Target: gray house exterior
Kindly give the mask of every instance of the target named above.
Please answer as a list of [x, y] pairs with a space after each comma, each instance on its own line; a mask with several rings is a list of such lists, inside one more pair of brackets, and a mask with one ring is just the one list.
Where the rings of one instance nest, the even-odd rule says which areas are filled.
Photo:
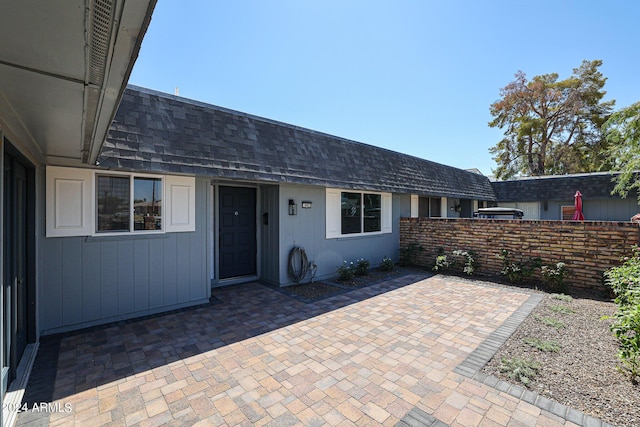
[[[368, 259], [376, 267], [385, 256], [397, 259], [399, 248], [399, 217], [425, 214], [424, 200], [441, 216], [470, 216], [474, 205], [495, 200], [489, 180], [482, 175], [314, 131], [130, 85], [125, 92], [95, 168], [48, 168], [45, 202], [51, 213], [42, 245], [42, 257], [47, 259], [41, 290], [45, 304], [41, 308], [41, 331], [46, 334], [202, 303], [210, 297], [211, 287], [257, 280], [285, 287], [295, 283], [288, 273], [289, 255], [293, 247], [302, 247], [317, 266], [316, 280], [333, 277], [344, 260]], [[121, 179], [130, 180], [134, 186], [153, 179], [159, 187], [154, 198], [163, 211], [155, 220], [158, 227], [147, 229], [143, 226], [154, 222], [134, 213], [136, 226], [115, 232], [101, 231], [102, 191], [99, 182], [111, 183]], [[62, 218], [87, 216], [90, 227], [56, 227], [58, 209], [64, 210]], [[72, 207], [84, 208], [79, 200], [89, 200], [82, 214], [75, 215]], [[86, 190], [85, 197], [72, 195], [75, 188]], [[135, 211], [146, 202], [134, 200]], [[184, 224], [176, 227], [175, 218], [184, 218]], [[191, 222], [186, 212], [194, 213]]]
[[[60, 299], [47, 300], [47, 268], [50, 256], [57, 257], [48, 248], [44, 230], [46, 213], [44, 204], [46, 167], [53, 165], [80, 167], [94, 164], [113, 119], [153, 12], [155, 0], [126, 1], [122, 0], [70, 0], [62, 2], [47, 2], [27, 0], [17, 2], [3, 1], [0, 10], [0, 166], [0, 207], [2, 214], [0, 225], [0, 320], [0, 397], [3, 409], [0, 426], [10, 426], [15, 421], [16, 411], [7, 410], [20, 403], [28, 373], [38, 348], [40, 336], [45, 324], [44, 319]], [[86, 293], [81, 299], [89, 305], [81, 310], [94, 310]], [[66, 269], [79, 259], [64, 261]], [[77, 298], [66, 293], [64, 297]]]
[[[293, 247], [303, 247], [317, 267], [316, 279], [332, 277], [343, 260], [369, 259], [374, 267], [385, 257], [398, 258], [400, 216], [470, 217], [478, 207], [498, 203], [538, 203], [539, 216], [571, 201], [576, 188], [583, 192], [587, 219], [597, 219], [595, 194], [601, 194], [602, 204], [615, 199], [582, 186], [572, 187], [569, 195], [545, 193], [542, 186], [532, 200], [529, 195], [508, 196], [525, 191], [516, 183], [512, 189], [474, 173], [303, 128], [141, 88], [125, 87], [153, 12], [156, 0], [35, 2], [7, 2], [0, 16], [0, 36], [11, 42], [0, 44], [0, 195], [1, 277], [0, 308], [0, 397], [3, 407], [19, 403], [41, 336], [208, 302], [212, 287], [259, 280], [283, 287], [295, 283], [288, 273], [289, 254]], [[3, 410], [0, 427], [13, 423], [16, 414]], [[615, 214], [626, 221], [636, 210], [634, 206]]]
[[576, 174], [552, 176], [530, 177], [501, 181], [495, 181], [491, 183], [496, 196], [496, 201], [499, 206], [519, 208], [524, 211], [524, 219], [558, 220], [569, 219], [573, 212], [575, 191], [581, 191], [583, 204], [583, 212], [586, 220], [603, 221], [629, 221], [632, 216], [640, 212], [636, 191], [632, 192], [624, 199], [617, 195], [611, 194], [614, 187], [616, 174], [608, 172]]

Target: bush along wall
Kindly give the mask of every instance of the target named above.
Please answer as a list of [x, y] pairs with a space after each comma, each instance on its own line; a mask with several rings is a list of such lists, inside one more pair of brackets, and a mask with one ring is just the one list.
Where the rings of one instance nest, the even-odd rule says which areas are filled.
[[[430, 269], [435, 265], [438, 255], [458, 250], [473, 251], [479, 267], [473, 274], [483, 276], [498, 276], [507, 278], [505, 272], [517, 279], [519, 266], [534, 267], [528, 279], [542, 282], [557, 279], [552, 271], [560, 271], [557, 263], [562, 263], [562, 284], [566, 289], [577, 288], [605, 291], [603, 272], [620, 264], [621, 257], [631, 255], [632, 246], [640, 244], [640, 228], [629, 222], [514, 220], [439, 218], [400, 218], [400, 247], [407, 247], [412, 244], [421, 246], [423, 250], [416, 254], [416, 264]], [[504, 262], [507, 255], [509, 266]]]

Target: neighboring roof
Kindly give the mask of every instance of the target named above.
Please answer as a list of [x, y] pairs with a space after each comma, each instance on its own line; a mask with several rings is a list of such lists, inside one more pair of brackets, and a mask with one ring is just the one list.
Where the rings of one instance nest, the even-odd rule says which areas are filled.
[[101, 167], [201, 175], [230, 179], [317, 185], [329, 187], [347, 188], [487, 200], [496, 200], [489, 180], [484, 176], [392, 151], [283, 123], [130, 85], [125, 92], [98, 161]]
[[[606, 198], [611, 199], [620, 197], [610, 195], [615, 185], [614, 178], [617, 174], [610, 172], [599, 172], [597, 173], [590, 173], [516, 178], [511, 180], [491, 182], [498, 202], [507, 202], [551, 200], [573, 200], [576, 191], [580, 191], [585, 199]], [[635, 197], [634, 191], [628, 197]]]

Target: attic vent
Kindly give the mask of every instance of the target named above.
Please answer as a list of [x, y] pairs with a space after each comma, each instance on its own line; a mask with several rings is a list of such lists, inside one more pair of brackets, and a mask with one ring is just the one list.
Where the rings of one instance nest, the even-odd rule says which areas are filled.
[[91, 31], [89, 81], [94, 84], [102, 85], [104, 76], [113, 19], [113, 0], [92, 0], [92, 14]]

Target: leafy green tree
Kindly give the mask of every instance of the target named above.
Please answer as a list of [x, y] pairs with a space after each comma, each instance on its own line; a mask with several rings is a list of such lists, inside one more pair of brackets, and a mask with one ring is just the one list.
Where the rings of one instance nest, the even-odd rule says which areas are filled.
[[615, 186], [613, 192], [625, 197], [627, 196], [629, 191], [633, 189], [637, 190], [638, 196], [638, 202], [640, 205], [640, 177], [637, 172], [640, 171], [640, 101], [614, 113], [604, 125], [604, 130], [609, 145], [606, 152], [613, 167], [611, 169], [622, 172], [617, 177]]
[[598, 69], [602, 64], [601, 60], [588, 61], [584, 60], [579, 68], [573, 69], [573, 76], [561, 81], [557, 73], [535, 76], [530, 82], [522, 71], [515, 74], [515, 80], [500, 90], [501, 99], [493, 103], [490, 108], [493, 119], [488, 126], [504, 129], [504, 138], [489, 150], [498, 166], [494, 172], [498, 178], [509, 178], [518, 174], [533, 176], [609, 170], [608, 157], [603, 154], [607, 142], [602, 133], [602, 126], [610, 115], [615, 101], [601, 101], [606, 93], [603, 88], [607, 80]]

